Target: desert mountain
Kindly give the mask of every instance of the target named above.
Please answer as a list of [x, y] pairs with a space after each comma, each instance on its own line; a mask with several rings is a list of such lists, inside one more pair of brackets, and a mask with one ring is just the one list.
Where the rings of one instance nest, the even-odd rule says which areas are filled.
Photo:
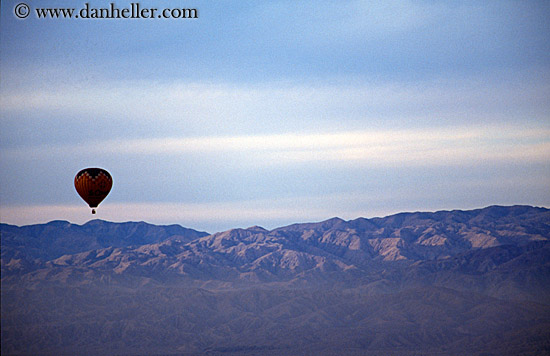
[[0, 224], [0, 230], [2, 241], [2, 275], [25, 272], [38, 268], [45, 262], [64, 256], [102, 248], [116, 248], [152, 244], [172, 239], [179, 241], [188, 242], [209, 234], [185, 228], [178, 225], [158, 226], [140, 222], [115, 223], [98, 220], [93, 220], [81, 226], [64, 221], [54, 221], [44, 224], [24, 226], [20, 227], [6, 224]]
[[209, 234], [175, 225], [157, 226], [144, 223], [113, 223], [95, 219], [81, 226], [61, 221], [20, 227], [0, 223], [2, 246], [2, 354], [157, 354], [282, 355], [289, 354], [360, 355], [393, 354], [397, 355], [540, 354], [550, 350], [550, 209], [525, 206], [493, 206], [478, 210], [403, 213], [382, 218], [344, 220], [336, 218], [317, 223], [295, 224], [270, 230], [257, 226]]
[[170, 274], [199, 279], [248, 280], [266, 281], [293, 278], [319, 272], [341, 272], [348, 271], [362, 274], [376, 266], [391, 266], [383, 262], [400, 262], [407, 263], [440, 260], [447, 261], [460, 254], [500, 246], [513, 246], [517, 248], [535, 242], [542, 246], [550, 239], [550, 210], [523, 206], [505, 207], [494, 206], [489, 208], [470, 211], [444, 211], [433, 213], [404, 213], [382, 218], [367, 219], [363, 218], [347, 221], [337, 218], [317, 223], [296, 224], [269, 231], [257, 226], [246, 229], [235, 229], [210, 235], [176, 225], [156, 226], [141, 222], [117, 224], [98, 220], [91, 221], [81, 226], [59, 221], [38, 225], [18, 227], [2, 224], [2, 260], [3, 276], [53, 268], [84, 268], [104, 272], [143, 274], [150, 276]]

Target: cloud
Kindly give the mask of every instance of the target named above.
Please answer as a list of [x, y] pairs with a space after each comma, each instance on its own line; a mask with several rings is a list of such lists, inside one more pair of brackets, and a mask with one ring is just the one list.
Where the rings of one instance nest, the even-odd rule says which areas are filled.
[[51, 88], [28, 88], [4, 91], [1, 97], [3, 120], [21, 121], [21, 126], [36, 125], [45, 120], [56, 130], [45, 134], [52, 136], [69, 129], [76, 138], [131, 136], [165, 137], [174, 134], [187, 136], [269, 132], [269, 133], [317, 131], [337, 129], [343, 127], [355, 129], [367, 126], [404, 127], [442, 126], [446, 124], [459, 125], [475, 121], [479, 123], [504, 122], [547, 122], [550, 109], [547, 101], [550, 91], [547, 70], [509, 74], [502, 72], [486, 76], [482, 79], [468, 78], [458, 80], [444, 79], [412, 83], [388, 82], [384, 83], [350, 82], [328, 83], [308, 83], [274, 82], [252, 85], [194, 82], [117, 81], [83, 86], [59, 83]]
[[62, 145], [58, 146], [43, 146], [3, 150], [2, 156], [18, 160], [58, 157], [83, 153], [87, 155], [107, 156], [112, 155], [124, 157], [151, 156], [161, 159], [169, 159], [174, 156], [204, 157], [208, 159], [213, 159], [222, 154], [226, 156], [246, 154], [247, 160], [253, 165], [268, 165], [272, 166], [316, 162], [323, 162], [359, 164], [370, 166], [401, 165], [419, 166], [450, 165], [461, 164], [474, 165], [486, 161], [507, 162], [505, 161], [544, 162], [550, 159], [550, 129], [527, 129], [513, 125], [502, 126], [462, 127], [431, 129], [386, 130], [352, 131], [314, 134], [306, 133], [210, 137], [175, 137], [97, 141], [83, 144], [76, 147]]
[[471, 161], [494, 160], [499, 161], [518, 160], [542, 162], [550, 158], [550, 130], [527, 130], [516, 127], [505, 128], [501, 127], [432, 129], [424, 130], [397, 130], [361, 131], [318, 134], [291, 134], [190, 138], [143, 139], [126, 141], [105, 142], [94, 147], [99, 154], [108, 154], [112, 153], [165, 155], [193, 153], [212, 153], [249, 152], [249, 159], [256, 158], [256, 163], [267, 162], [271, 165], [317, 161], [364, 163], [368, 165], [408, 164], [417, 166], [464, 163]]
[[550, 90], [543, 74], [537, 80], [532, 73], [523, 77], [533, 79], [529, 84], [494, 78], [486, 82], [470, 79], [458, 81], [445, 80], [412, 84], [400, 83], [319, 83], [315, 84], [275, 83], [246, 86], [222, 83], [151, 82], [147, 81], [113, 82], [85, 87], [58, 86], [50, 90], [32, 88], [2, 92], [1, 108], [0, 156], [11, 163], [11, 170], [30, 160], [96, 161], [97, 157], [118, 157], [127, 160], [143, 154], [169, 164], [177, 156], [205, 162], [214, 162], [225, 159], [247, 166], [284, 165], [288, 167], [311, 163], [372, 166], [410, 165], [420, 167], [433, 165], [476, 164], [489, 161], [504, 162], [516, 161], [537, 162], [548, 160], [549, 127], [547, 118], [550, 112], [547, 100]]

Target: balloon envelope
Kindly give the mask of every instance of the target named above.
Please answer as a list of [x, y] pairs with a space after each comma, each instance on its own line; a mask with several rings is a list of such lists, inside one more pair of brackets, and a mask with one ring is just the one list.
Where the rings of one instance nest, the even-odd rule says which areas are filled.
[[[75, 177], [74, 183], [76, 190], [83, 200], [92, 208], [96, 208], [101, 201], [103, 201], [111, 189], [113, 182], [111, 175], [106, 170], [99, 168], [85, 168], [79, 172]], [[96, 213], [93, 209], [91, 213]]]

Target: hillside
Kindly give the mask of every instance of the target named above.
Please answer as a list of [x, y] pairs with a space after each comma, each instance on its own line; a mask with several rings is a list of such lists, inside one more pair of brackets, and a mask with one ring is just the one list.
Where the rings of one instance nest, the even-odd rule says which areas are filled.
[[344, 220], [336, 218], [317, 223], [296, 224], [268, 231], [258, 226], [209, 234], [175, 225], [159, 226], [143, 223], [117, 223], [95, 220], [81, 226], [60, 221], [23, 227], [1, 224], [2, 244], [2, 354], [26, 355], [37, 354], [202, 354], [239, 355], [268, 354], [354, 355], [391, 353], [396, 355], [539, 354], [550, 351], [550, 209], [525, 206], [493, 206], [478, 210], [403, 213], [382, 218]]

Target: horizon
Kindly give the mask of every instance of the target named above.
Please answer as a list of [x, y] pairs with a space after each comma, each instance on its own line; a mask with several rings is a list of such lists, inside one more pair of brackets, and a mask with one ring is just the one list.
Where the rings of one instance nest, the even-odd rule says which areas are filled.
[[91, 219], [83, 223], [77, 223], [66, 220], [53, 220], [45, 222], [21, 225], [7, 223], [0, 221], [0, 224], [10, 225], [18, 227], [45, 225], [52, 223], [66, 223], [78, 226], [83, 226], [94, 221], [98, 221], [108, 223], [119, 224], [132, 223], [137, 224], [142, 223], [157, 226], [171, 226], [175, 225], [184, 228], [206, 233], [210, 235], [227, 231], [240, 229], [245, 230], [258, 227], [270, 232], [276, 229], [288, 227], [293, 225], [316, 224], [325, 222], [336, 219], [340, 220], [344, 222], [349, 222], [360, 219], [372, 220], [375, 219], [384, 219], [403, 214], [432, 214], [443, 213], [466, 212], [471, 212], [490, 209], [493, 208], [518, 208], [523, 207], [528, 208], [550, 210], [550, 207], [526, 205], [489, 205], [489, 206], [471, 209], [456, 209], [429, 211], [404, 211], [382, 216], [377, 216], [367, 217], [361, 216], [351, 219], [343, 219], [337, 216], [318, 221], [306, 221], [294, 222], [287, 225], [276, 226], [267, 228], [260, 225], [253, 225], [245, 227], [233, 227], [225, 230], [209, 231], [197, 229], [192, 226], [183, 225], [178, 223], [169, 223], [157, 224], [142, 220], [138, 221], [113, 221], [97, 218]]
[[268, 1], [208, 3], [188, 1], [159, 3], [140, 1], [141, 8], [197, 8], [198, 18], [107, 19], [38, 18], [39, 8], [108, 8], [112, 2], [119, 9], [132, 6], [130, 1], [97, 1], [90, 4], [65, 0], [31, 2], [27, 18], [16, 0], [2, 1], [0, 12], [0, 222], [22, 226], [60, 220], [83, 224], [93, 216], [72, 185], [75, 174], [85, 167], [102, 167], [111, 173], [114, 186], [93, 217], [112, 222], [143, 221], [153, 224], [174, 224], [210, 232], [257, 225], [270, 229], [303, 221], [323, 221], [335, 215], [347, 221], [360, 217], [381, 217], [408, 211], [470, 210], [495, 205], [550, 206], [550, 29], [550, 3], [542, 1], [483, 3], [372, 1], [297, 3]]

